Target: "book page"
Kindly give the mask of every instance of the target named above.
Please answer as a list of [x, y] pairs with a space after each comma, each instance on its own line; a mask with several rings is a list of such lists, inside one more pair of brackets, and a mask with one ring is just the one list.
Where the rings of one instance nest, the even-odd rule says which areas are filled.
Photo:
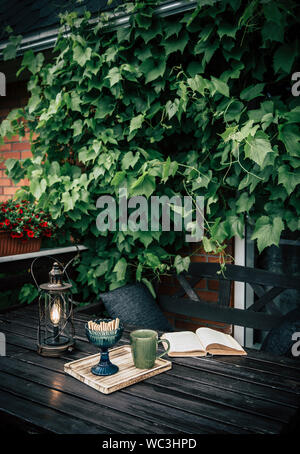
[[184, 331], [182, 332], [166, 333], [161, 337], [167, 339], [170, 343], [170, 353], [176, 352], [177, 353], [204, 351], [205, 350], [200, 340], [196, 334], [192, 332], [188, 331]]
[[196, 333], [199, 338], [205, 349], [210, 345], [215, 344], [219, 344], [220, 346], [224, 346], [234, 350], [245, 351], [236, 340], [231, 336], [227, 334], [208, 328], [203, 327], [196, 330]]

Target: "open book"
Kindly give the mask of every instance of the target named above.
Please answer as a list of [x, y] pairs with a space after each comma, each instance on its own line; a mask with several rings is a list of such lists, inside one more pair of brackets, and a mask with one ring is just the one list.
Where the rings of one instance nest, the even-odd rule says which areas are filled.
[[[166, 333], [162, 335], [162, 339], [167, 339], [170, 343], [170, 350], [168, 354], [170, 356], [176, 357], [185, 356], [204, 356], [208, 354], [217, 355], [246, 355], [247, 353], [233, 337], [227, 334], [209, 328], [201, 327], [196, 330], [196, 333], [189, 331]], [[165, 349], [167, 349], [167, 344], [163, 343]]]

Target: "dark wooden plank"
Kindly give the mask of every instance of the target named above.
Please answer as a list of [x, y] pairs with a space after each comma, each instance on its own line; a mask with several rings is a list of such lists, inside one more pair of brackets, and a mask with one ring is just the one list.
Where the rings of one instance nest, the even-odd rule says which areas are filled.
[[127, 423], [130, 427], [135, 424], [136, 418], [141, 418], [152, 429], [148, 429], [153, 433], [161, 433], [178, 432], [182, 431], [185, 433], [212, 433], [216, 430], [226, 432], [236, 432], [230, 426], [217, 421], [206, 421], [206, 418], [187, 412], [180, 408], [174, 408], [173, 402], [165, 402], [163, 405], [159, 400], [155, 401], [141, 398], [136, 395], [128, 395], [122, 392], [114, 393], [108, 396], [98, 392], [82, 383], [61, 373], [57, 373], [32, 364], [29, 365], [19, 361], [10, 362], [4, 361], [0, 366], [0, 370], [14, 377], [21, 377], [31, 383], [41, 385], [58, 390], [69, 395], [88, 401], [88, 405], [80, 404], [91, 412], [94, 412], [94, 404], [101, 408], [102, 416], [111, 421], [112, 427], [116, 427], [109, 413], [111, 409], [116, 410], [115, 417], [118, 415], [118, 419], [126, 418]]
[[24, 422], [36, 428], [37, 430], [42, 428], [45, 431], [57, 434], [68, 434], [72, 433], [83, 434], [96, 434], [103, 433], [100, 429], [85, 422], [77, 418], [70, 417], [48, 407], [46, 407], [37, 402], [33, 405], [27, 400], [14, 394], [14, 395], [0, 389], [0, 412], [3, 418], [7, 419], [6, 416], [11, 416], [17, 423], [22, 424]]
[[[267, 403], [262, 399], [259, 405], [258, 399], [253, 399], [227, 391], [220, 392], [220, 390], [210, 385], [201, 383], [201, 380], [189, 380], [188, 376], [181, 376], [181, 371], [179, 375], [167, 373], [162, 375], [159, 380], [154, 380], [154, 377], [148, 380], [148, 384], [153, 385], [151, 391], [140, 386], [137, 386], [133, 389], [127, 389], [126, 392], [136, 395], [142, 396], [146, 399], [162, 399], [163, 402], [185, 393], [184, 405], [190, 410], [197, 406], [199, 411], [204, 415], [212, 419], [218, 419], [236, 427], [245, 432], [252, 433], [280, 433], [285, 424], [279, 421], [274, 417], [263, 415], [260, 412], [267, 408]], [[259, 406], [257, 413], [254, 406], [252, 412], [250, 411], [251, 403]], [[287, 421], [296, 413], [292, 411]], [[198, 378], [202, 375], [198, 374]], [[236, 398], [232, 403], [232, 399]]]
[[284, 289], [279, 287], [274, 287], [269, 290], [256, 301], [253, 304], [247, 308], [247, 311], [259, 311], [264, 307], [276, 297], [284, 291]]
[[186, 365], [193, 368], [202, 370], [203, 369], [212, 373], [218, 374], [222, 376], [225, 376], [246, 382], [260, 385], [260, 386], [273, 389], [274, 395], [274, 401], [276, 401], [276, 392], [280, 393], [284, 391], [291, 394], [295, 400], [300, 396], [299, 388], [299, 381], [283, 377], [269, 373], [265, 373], [260, 370], [252, 369], [238, 365], [233, 362], [232, 364], [229, 363], [225, 365], [215, 357], [215, 359], [209, 358], [189, 358], [189, 361], [186, 361], [182, 358], [177, 358], [175, 363]]
[[231, 306], [230, 305], [231, 285], [231, 281], [223, 279], [220, 279], [219, 282], [219, 305], [227, 307]]
[[[141, 413], [145, 418], [149, 413], [152, 419], [152, 414], [155, 410], [155, 421], [162, 419], [161, 424], [167, 424], [175, 429], [190, 433], [191, 431], [197, 433], [213, 433], [217, 431], [228, 433], [249, 433], [248, 428], [243, 428], [240, 423], [237, 424], [232, 421], [227, 421], [221, 410], [216, 413], [215, 405], [203, 399], [196, 398], [192, 395], [182, 393], [178, 385], [176, 394], [172, 393], [172, 399], [170, 399], [170, 391], [162, 385], [157, 393], [153, 394], [153, 386], [148, 387], [149, 379], [140, 385], [144, 391], [142, 396], [138, 397], [135, 392], [136, 384], [130, 388], [129, 396], [126, 396], [129, 388], [122, 390], [116, 394], [112, 394], [110, 399], [103, 395], [102, 400], [111, 407], [118, 408], [124, 403], [130, 411], [137, 415]], [[44, 380], [50, 376], [53, 371], [61, 373], [63, 369], [63, 364], [52, 359], [51, 365], [46, 361], [39, 361], [38, 368], [46, 367], [46, 371], [42, 373], [39, 371], [35, 372], [35, 379]], [[75, 386], [80, 395], [84, 399], [95, 401], [95, 391], [86, 386], [68, 382], [63, 382], [61, 388], [66, 392], [74, 392]], [[26, 355], [21, 360], [34, 366], [37, 358], [32, 355]], [[59, 377], [56, 381], [56, 387], [61, 379]], [[98, 402], [101, 397], [96, 396]], [[176, 378], [174, 384], [176, 389]], [[141, 398], [146, 400], [141, 402]], [[47, 368], [51, 367], [51, 371]]]
[[[253, 283], [270, 286], [274, 286], [275, 283], [277, 287], [300, 289], [300, 281], [298, 277], [292, 277], [259, 269], [241, 266], [227, 264], [222, 277], [229, 280], [242, 282]], [[204, 263], [196, 262], [191, 264], [187, 275], [197, 276], [205, 278], [220, 279], [220, 274], [217, 273], [220, 271], [220, 265], [217, 263]]]
[[[259, 408], [261, 408], [261, 414], [265, 416], [272, 416], [276, 419], [286, 421], [299, 405], [299, 398], [297, 406], [297, 400], [293, 394], [283, 391], [275, 394], [273, 388], [268, 387], [264, 387], [258, 384], [241, 380], [222, 374], [213, 372], [204, 368], [194, 369], [183, 365], [173, 364], [172, 370], [167, 372], [170, 375], [174, 375], [182, 377], [189, 382], [194, 381], [198, 384], [203, 384], [201, 388], [212, 387], [215, 389], [215, 393], [221, 395], [217, 398], [222, 402], [227, 400], [227, 391], [231, 397], [233, 392], [237, 395], [231, 401], [232, 405], [238, 404], [238, 401], [245, 401], [251, 405], [257, 398]], [[282, 414], [278, 417], [277, 410], [281, 408]], [[253, 411], [258, 410], [253, 404]], [[245, 409], [247, 412], [248, 404], [245, 404]]]
[[233, 364], [235, 368], [240, 367], [251, 370], [252, 372], [256, 371], [259, 373], [264, 374], [264, 378], [268, 374], [280, 377], [280, 380], [291, 380], [297, 384], [300, 391], [300, 376], [299, 369], [294, 368], [290, 367], [281, 367], [280, 365], [269, 362], [257, 361], [257, 359], [250, 356], [248, 356], [246, 361], [242, 360], [241, 357], [225, 356], [215, 356], [215, 361], [224, 365], [224, 368], [227, 368], [229, 364]]
[[[187, 279], [187, 276], [184, 276], [184, 278], [188, 283], [190, 287], [190, 288], [194, 288], [194, 286], [202, 280], [201, 278], [197, 277]], [[176, 297], [182, 297], [187, 294], [185, 289], [181, 287], [173, 296]], [[178, 276], [176, 276], [177, 278], [178, 280]]]
[[[251, 424], [249, 427], [249, 415], [240, 413], [237, 404], [235, 409], [226, 408], [220, 403], [218, 403], [218, 397], [213, 399], [213, 402], [209, 402], [205, 388], [201, 386], [198, 399], [194, 391], [187, 393], [186, 377], [180, 378], [178, 384], [176, 375], [170, 380], [177, 392], [178, 393], [170, 392], [169, 388], [160, 383], [160, 379], [156, 380], [156, 387], [159, 386], [159, 390], [154, 393], [152, 385], [150, 391], [148, 387], [149, 379], [139, 387], [144, 391], [140, 397], [147, 400], [143, 405], [143, 412], [146, 412], [148, 408], [154, 409], [158, 402], [166, 407], [172, 407], [157, 413], [162, 415], [164, 420], [168, 416], [168, 424], [172, 423], [173, 412], [176, 421], [181, 420], [181, 428], [185, 430], [184, 424], [188, 424], [189, 429], [193, 428], [198, 432], [199, 428], [204, 429], [203, 425], [205, 421], [205, 432], [212, 432], [211, 425], [213, 420], [214, 431], [220, 430], [225, 432], [236, 433], [247, 433], [257, 431], [258, 426], [251, 430]], [[80, 385], [78, 392], [82, 398], [95, 400], [94, 391], [84, 386]], [[260, 432], [272, 432], [277, 427], [277, 431], [279, 430], [276, 424], [267, 425], [261, 424]], [[125, 393], [129, 392], [131, 396], [136, 396], [135, 390], [136, 386], [121, 391]], [[70, 389], [63, 382], [62, 389], [67, 392]], [[51, 366], [57, 368], [57, 361], [52, 359]], [[34, 376], [38, 378], [40, 383], [40, 372], [34, 372]], [[201, 416], [199, 426], [199, 418], [190, 415], [189, 412]], [[42, 365], [49, 366], [49, 363], [46, 358]], [[130, 403], [130, 408], [135, 411], [130, 402], [126, 397], [125, 402]], [[118, 393], [117, 406], [122, 399]], [[189, 414], [182, 414], [183, 408]], [[30, 363], [35, 360], [32, 354]], [[181, 386], [185, 387], [183, 396]], [[140, 407], [140, 403], [138, 398], [138, 411]], [[109, 405], [117, 405], [110, 401]], [[195, 382], [198, 388], [200, 384]], [[174, 407], [176, 407], [176, 413], [174, 413]], [[48, 371], [45, 376], [49, 377]], [[28, 361], [28, 354], [25, 359]], [[246, 427], [242, 427], [243, 422]], [[59, 380], [56, 379], [56, 385]], [[196, 428], [193, 426], [196, 422]], [[60, 365], [61, 371], [63, 366]], [[169, 398], [172, 394], [172, 399]], [[271, 409], [276, 408], [271, 406]], [[205, 419], [203, 423], [203, 416]], [[229, 395], [228, 401], [230, 401]]]
[[160, 307], [167, 312], [173, 312], [182, 315], [187, 315], [193, 317], [201, 318], [205, 320], [211, 320], [216, 322], [220, 322], [264, 330], [269, 330], [273, 327], [280, 321], [281, 317], [264, 313], [249, 312], [242, 309], [227, 307], [212, 302], [198, 301], [194, 301], [183, 298], [176, 298], [169, 296], [161, 295], [159, 299]]
[[[122, 412], [121, 408], [114, 410], [106, 406], [99, 404], [97, 400], [97, 392], [95, 392], [95, 401], [85, 405], [85, 400], [81, 398], [80, 389], [83, 384], [79, 382], [76, 383], [77, 394], [75, 393], [70, 394], [64, 391], [59, 391], [54, 387], [59, 377], [55, 374], [51, 376], [53, 383], [52, 388], [46, 385], [42, 385], [36, 382], [36, 378], [32, 375], [32, 380], [28, 380], [29, 372], [24, 373], [23, 377], [13, 375], [11, 371], [16, 371], [17, 368], [15, 360], [11, 366], [5, 366], [7, 370], [3, 370], [4, 366], [2, 361], [0, 361], [0, 377], [1, 389], [13, 395], [27, 399], [28, 403], [27, 409], [29, 413], [34, 406], [38, 403], [58, 411], [68, 417], [76, 418], [92, 425], [97, 429], [98, 433], [128, 433], [129, 427], [134, 434], [143, 433], [173, 433], [172, 429], [168, 427], [159, 426], [137, 416], [131, 416]], [[70, 379], [68, 377], [61, 375], [62, 379]]]
[[185, 293], [191, 300], [198, 301], [200, 300], [199, 297], [192, 287], [190, 283], [182, 274], [177, 275], [177, 279], [179, 282], [182, 288], [184, 289]]
[[260, 362], [262, 367], [263, 367], [264, 363], [273, 363], [276, 368], [279, 364], [279, 366], [285, 368], [294, 369], [298, 371], [299, 374], [300, 372], [300, 361], [287, 357], [283, 356], [279, 356], [271, 355], [270, 353], [263, 351], [255, 349], [247, 349], [248, 355], [253, 360]]

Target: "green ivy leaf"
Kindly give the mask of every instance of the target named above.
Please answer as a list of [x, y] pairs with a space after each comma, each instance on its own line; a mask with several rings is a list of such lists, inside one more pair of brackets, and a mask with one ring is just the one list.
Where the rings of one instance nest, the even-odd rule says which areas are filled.
[[106, 77], [110, 82], [110, 86], [112, 87], [122, 80], [122, 75], [118, 67], [114, 67], [110, 69], [107, 76]]
[[9, 39], [9, 41], [5, 48], [3, 50], [3, 57], [4, 61], [5, 61], [16, 58], [17, 51], [22, 40], [22, 36], [20, 35], [16, 36], [11, 36]]
[[148, 199], [153, 193], [156, 187], [155, 181], [155, 177], [151, 176], [147, 174], [143, 174], [134, 182], [130, 189], [131, 193], [131, 195], [145, 195]]
[[155, 80], [159, 77], [162, 77], [165, 71], [166, 67], [166, 62], [164, 59], [156, 60], [152, 58], [148, 58], [143, 62], [139, 68], [143, 73], [145, 75], [146, 83], [147, 83], [151, 82]]
[[[291, 156], [300, 157], [300, 133], [299, 135], [300, 130], [298, 126], [295, 124], [286, 124], [288, 125], [283, 125], [279, 130], [279, 134], [278, 138], [283, 142], [285, 146], [287, 151]], [[298, 120], [299, 122], [299, 118], [298, 116]]]
[[297, 185], [300, 184], [300, 168], [291, 170], [290, 169], [287, 165], [283, 165], [278, 168], [278, 183], [283, 185], [289, 195], [293, 192]]
[[255, 197], [253, 194], [249, 196], [246, 192], [243, 192], [239, 198], [236, 203], [237, 207], [237, 213], [247, 212], [248, 214], [255, 201]]
[[288, 74], [290, 74], [292, 67], [294, 61], [297, 55], [297, 53], [294, 46], [290, 44], [284, 44], [278, 48], [274, 55], [274, 62], [273, 60], [274, 71], [277, 73], [281, 69]]
[[82, 48], [84, 47], [82, 47], [78, 44], [77, 43], [74, 49], [74, 59], [82, 68], [86, 63], [87, 61], [91, 59], [92, 49], [89, 47]]
[[94, 118], [97, 119], [104, 119], [107, 115], [111, 115], [114, 111], [115, 105], [112, 101], [112, 98], [108, 96], [104, 96], [99, 99], [97, 109]]
[[258, 131], [254, 138], [249, 136], [246, 143], [245, 148], [245, 157], [250, 159], [258, 164], [262, 169], [266, 155], [273, 152], [270, 142], [267, 135], [262, 132]]
[[138, 116], [132, 118], [130, 122], [130, 124], [129, 133], [130, 133], [136, 130], [141, 128], [144, 119], [144, 115], [143, 114], [139, 114]]
[[262, 29], [262, 33], [263, 41], [267, 41], [268, 40], [282, 42], [284, 41], [284, 28], [282, 25], [272, 21], [267, 21], [264, 25]]
[[216, 90], [217, 91], [227, 97], [229, 97], [229, 86], [224, 82], [223, 81], [212, 76], [211, 75], [211, 80]]
[[129, 167], [134, 168], [134, 167], [136, 163], [139, 159], [140, 154], [138, 151], [135, 155], [131, 152], [133, 151], [130, 151], [126, 153], [122, 159], [122, 168], [123, 170], [127, 170]]
[[142, 278], [141, 280], [146, 286], [155, 300], [156, 297], [156, 294], [153, 286], [151, 282], [146, 278]]
[[40, 181], [36, 178], [37, 179], [33, 179], [30, 184], [30, 190], [34, 197], [35, 197], [38, 201], [46, 189], [47, 185], [47, 183], [45, 179], [44, 178]]
[[262, 216], [256, 221], [254, 231], [251, 237], [252, 240], [257, 240], [257, 245], [260, 253], [267, 247], [273, 245], [278, 245], [281, 233], [284, 229], [284, 225], [282, 220], [279, 216], [272, 219], [267, 216]]
[[125, 278], [127, 267], [127, 262], [125, 258], [124, 257], [120, 259], [119, 259], [113, 269], [113, 272], [115, 272], [117, 276], [117, 280], [119, 281], [123, 281]]
[[73, 124], [72, 128], [74, 131], [74, 137], [80, 135], [82, 133], [83, 125], [82, 120], [76, 120]]
[[103, 260], [97, 267], [94, 273], [95, 277], [99, 277], [104, 275], [108, 270], [109, 260]]
[[179, 255], [175, 256], [174, 265], [176, 269], [177, 274], [179, 274], [183, 272], [184, 271], [188, 271], [190, 264], [190, 257], [183, 257]]
[[262, 91], [265, 85], [265, 83], [261, 83], [253, 85], [252, 85], [246, 88], [240, 93], [240, 97], [242, 100], [249, 101], [260, 96], [263, 96]]
[[22, 64], [22, 68], [26, 67], [32, 74], [36, 74], [41, 70], [44, 60], [44, 55], [41, 53], [39, 53], [35, 56], [34, 52], [31, 50], [27, 51], [26, 51], [23, 57]]
[[25, 303], [29, 304], [35, 300], [39, 295], [39, 291], [38, 290], [34, 285], [30, 284], [24, 284], [19, 293], [18, 298], [21, 303]]
[[182, 53], [180, 54], [182, 54], [189, 40], [189, 36], [187, 32], [185, 31], [181, 33], [179, 37], [173, 37], [166, 40], [162, 43], [165, 49], [166, 54], [167, 56], [172, 53], [179, 51]]

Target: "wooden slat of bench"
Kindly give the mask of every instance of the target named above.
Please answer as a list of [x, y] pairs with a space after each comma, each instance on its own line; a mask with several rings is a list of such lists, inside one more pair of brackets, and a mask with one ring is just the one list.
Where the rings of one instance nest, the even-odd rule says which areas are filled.
[[246, 309], [249, 311], [260, 311], [266, 304], [270, 302], [276, 297], [284, 291], [286, 289], [284, 289], [280, 287], [273, 287], [265, 293], [256, 301], [253, 304]]
[[211, 320], [216, 322], [220, 322], [264, 330], [269, 330], [279, 322], [281, 318], [280, 316], [272, 315], [265, 313], [258, 313], [251, 311], [223, 306], [216, 303], [201, 301], [201, 303], [182, 298], [175, 298], [162, 295], [159, 300], [161, 309], [167, 312], [172, 312], [188, 316], [201, 318], [205, 320]]
[[[226, 268], [224, 272], [224, 278], [234, 281], [259, 284], [273, 287], [275, 285], [278, 287], [291, 288], [300, 290], [300, 279], [296, 277], [292, 277], [280, 274], [272, 273], [268, 271], [252, 268], [233, 265], [226, 265]], [[220, 275], [218, 273], [220, 270], [220, 265], [217, 263], [200, 263], [191, 263], [187, 274], [193, 276], [198, 276], [203, 278], [220, 279]]]

